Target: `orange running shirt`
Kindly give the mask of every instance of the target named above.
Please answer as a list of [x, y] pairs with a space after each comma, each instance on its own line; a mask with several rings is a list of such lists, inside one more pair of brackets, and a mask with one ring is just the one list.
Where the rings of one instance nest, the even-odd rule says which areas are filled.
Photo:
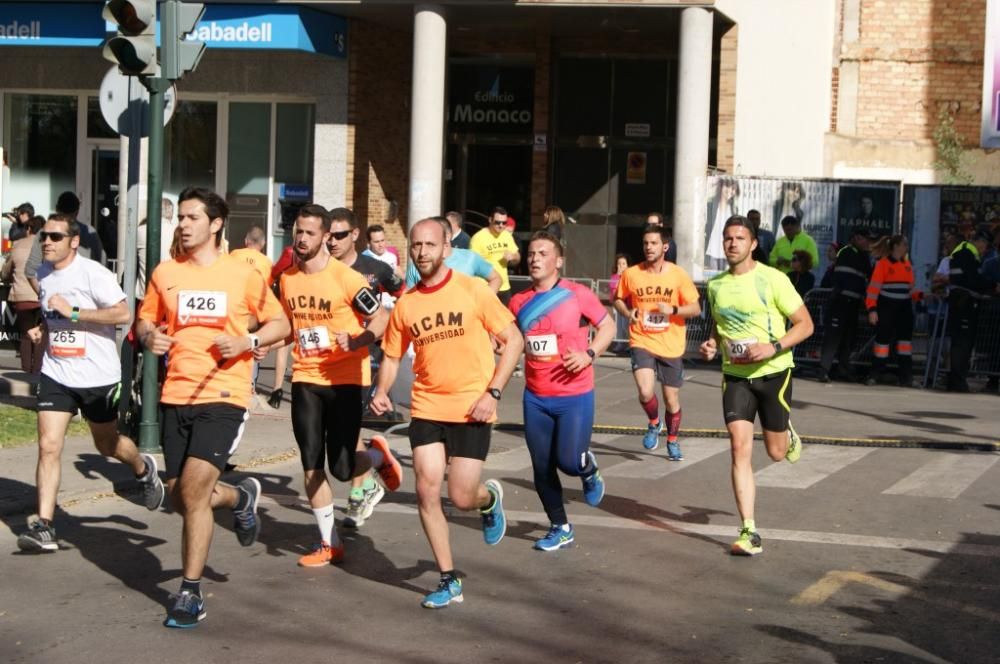
[[361, 290], [369, 286], [364, 276], [331, 257], [326, 267], [318, 273], [306, 274], [297, 265], [282, 273], [280, 280], [282, 304], [291, 322], [294, 340], [292, 381], [321, 385], [370, 385], [370, 363], [366, 346], [351, 352], [343, 351], [336, 342], [336, 333], [347, 331], [352, 338], [363, 332], [362, 317], [353, 307], [353, 298]]
[[229, 255], [221, 255], [211, 266], [199, 266], [184, 257], [159, 264], [154, 271], [139, 314], [140, 319], [167, 326], [166, 333], [177, 340], [168, 352], [167, 376], [162, 389], [160, 402], [173, 405], [191, 405], [209, 403], [228, 403], [243, 408], [249, 408], [251, 393], [252, 355], [249, 351], [238, 357], [223, 361], [213, 342], [217, 335], [247, 336], [250, 316], [262, 322], [283, 316], [281, 306], [258, 272], [245, 262]]
[[484, 393], [494, 373], [495, 363], [489, 333], [497, 334], [515, 321], [513, 315], [499, 300], [483, 280], [450, 271], [441, 284], [428, 289], [419, 283], [404, 294], [395, 304], [383, 342], [383, 352], [389, 357], [400, 359], [412, 341], [415, 351], [411, 417], [441, 422], [469, 422], [466, 414], [475, 401]]
[[645, 270], [645, 262], [629, 268], [622, 274], [614, 296], [628, 303], [629, 307], [640, 310], [640, 320], [631, 322], [629, 329], [630, 346], [641, 348], [661, 358], [677, 358], [683, 356], [686, 348], [686, 327], [684, 317], [661, 314], [656, 306], [660, 303], [677, 306], [697, 302], [699, 298], [697, 289], [686, 271], [672, 263], [665, 263], [661, 274]]
[[231, 256], [247, 262], [263, 277], [266, 283], [270, 280], [270, 274], [272, 267], [272, 262], [268, 257], [256, 249], [246, 248], [240, 248], [230, 252]]

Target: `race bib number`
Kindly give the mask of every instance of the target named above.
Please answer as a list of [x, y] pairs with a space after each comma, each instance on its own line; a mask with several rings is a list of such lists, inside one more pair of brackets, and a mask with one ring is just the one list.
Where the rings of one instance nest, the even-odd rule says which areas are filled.
[[750, 363], [748, 356], [751, 346], [757, 343], [757, 338], [746, 338], [748, 339], [730, 340], [726, 340], [727, 352], [731, 363], [738, 364]]
[[544, 335], [530, 335], [526, 337], [526, 347], [528, 355], [535, 359], [548, 359], [558, 357], [558, 346], [557, 337], [554, 333]]
[[69, 329], [56, 329], [49, 332], [49, 345], [52, 355], [56, 357], [83, 357], [85, 353], [86, 332], [81, 330]]
[[298, 329], [298, 336], [299, 350], [301, 355], [307, 357], [315, 356], [328, 351], [331, 347], [329, 333], [326, 327], [321, 326]]
[[644, 311], [642, 320], [644, 329], [650, 331], [660, 331], [669, 328], [669, 315], [656, 310], [652, 311]]
[[177, 322], [180, 326], [190, 326], [197, 325], [221, 328], [225, 327], [227, 316], [227, 293], [223, 291], [180, 291], [178, 297]]

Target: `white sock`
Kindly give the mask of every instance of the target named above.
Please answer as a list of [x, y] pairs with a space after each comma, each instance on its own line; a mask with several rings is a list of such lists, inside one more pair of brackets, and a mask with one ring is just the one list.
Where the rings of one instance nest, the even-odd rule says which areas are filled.
[[312, 510], [316, 519], [321, 535], [322, 541], [333, 547], [340, 546], [340, 541], [335, 527], [334, 510], [334, 506], [332, 502], [330, 505], [320, 508]]

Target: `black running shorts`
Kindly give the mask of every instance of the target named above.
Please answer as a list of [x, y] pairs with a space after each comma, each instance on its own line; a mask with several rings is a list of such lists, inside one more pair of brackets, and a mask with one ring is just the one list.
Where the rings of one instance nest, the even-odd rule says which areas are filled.
[[471, 458], [485, 461], [489, 451], [492, 425], [490, 423], [474, 422], [452, 423], [418, 419], [413, 419], [409, 426], [409, 436], [411, 448], [434, 443], [444, 443], [447, 457]]
[[183, 405], [161, 404], [162, 441], [166, 475], [168, 479], [179, 477], [188, 457], [195, 457], [207, 461], [223, 472], [229, 459], [236, 450], [243, 434], [248, 416], [248, 410], [226, 403], [209, 403], [207, 404]]
[[655, 355], [644, 349], [633, 346], [630, 350], [631, 358], [631, 366], [633, 373], [638, 369], [652, 369], [658, 381], [664, 386], [676, 388], [681, 388], [683, 384], [683, 363], [682, 358], [665, 358]]
[[767, 431], [778, 432], [786, 431], [788, 427], [792, 392], [791, 368], [763, 377], [748, 379], [723, 374], [723, 398], [724, 418], [727, 423], [744, 420], [752, 423], [758, 414], [762, 428]]
[[362, 416], [362, 387], [358, 385], [319, 385], [301, 382], [293, 382], [291, 411], [293, 432], [299, 447], [304, 470], [320, 470], [327, 462], [332, 476], [341, 481], [347, 481], [354, 476], [356, 446], [360, 432]]
[[118, 414], [118, 405], [121, 389], [121, 383], [105, 386], [86, 388], [74, 388], [63, 386], [45, 374], [41, 374], [38, 391], [37, 411], [49, 411], [66, 412], [74, 414], [79, 410], [84, 418], [90, 422], [100, 424], [116, 421]]

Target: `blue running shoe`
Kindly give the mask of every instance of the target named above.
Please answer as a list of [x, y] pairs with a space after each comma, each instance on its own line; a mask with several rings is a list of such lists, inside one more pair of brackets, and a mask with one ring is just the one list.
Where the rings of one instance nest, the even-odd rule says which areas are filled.
[[207, 615], [203, 598], [187, 590], [182, 590], [178, 596], [174, 605], [164, 622], [164, 626], [171, 628], [192, 628], [197, 626]]
[[534, 548], [541, 551], [554, 551], [568, 546], [574, 542], [575, 533], [571, 524], [557, 525], [553, 524], [546, 535], [534, 543]]
[[424, 608], [435, 609], [445, 608], [452, 602], [460, 603], [464, 601], [462, 583], [460, 579], [451, 578], [441, 580], [436, 590], [426, 595], [423, 599], [421, 604]]
[[497, 545], [503, 538], [506, 531], [506, 520], [502, 502], [503, 498], [503, 490], [501, 484], [496, 479], [490, 479], [485, 483], [486, 487], [495, 498], [494, 506], [489, 511], [481, 512], [483, 533], [486, 544], [491, 545]]
[[650, 450], [655, 450], [659, 444], [659, 436], [663, 429], [663, 425], [661, 421], [656, 424], [649, 424], [647, 431], [643, 438], [642, 442], [645, 449]]
[[683, 455], [679, 443], [675, 441], [676, 442], [667, 442], [667, 459], [674, 461], [678, 461], [683, 460]]
[[582, 477], [583, 492], [585, 500], [588, 505], [595, 507], [599, 505], [602, 500], [605, 493], [605, 483], [597, 466], [596, 459], [593, 453], [589, 451], [587, 453], [594, 470], [592, 474]]

